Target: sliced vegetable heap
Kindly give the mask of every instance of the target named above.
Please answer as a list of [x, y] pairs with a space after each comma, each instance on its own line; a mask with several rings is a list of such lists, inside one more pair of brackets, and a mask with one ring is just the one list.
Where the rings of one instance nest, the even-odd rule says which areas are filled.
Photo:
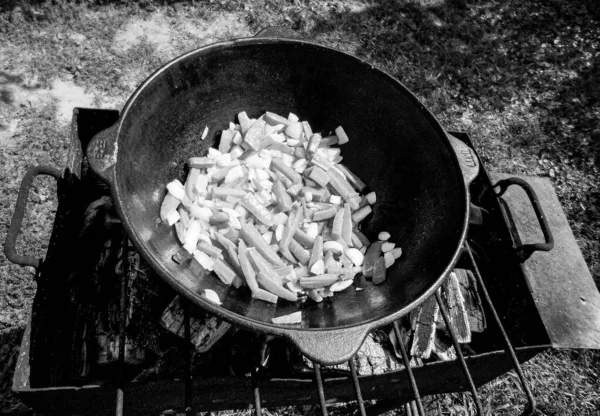
[[[178, 239], [206, 270], [212, 270], [223, 283], [237, 287], [247, 285], [256, 299], [274, 303], [280, 298], [294, 302], [303, 293], [317, 302], [349, 287], [358, 273], [371, 278], [375, 285], [385, 281], [386, 271], [403, 252], [389, 241], [390, 233], [379, 233], [379, 241], [372, 244], [359, 230], [359, 223], [372, 212], [371, 206], [377, 202], [375, 192], [360, 196], [367, 185], [343, 165], [340, 147], [349, 141], [342, 127], [337, 128], [334, 135], [325, 137], [313, 132], [307, 121], [301, 122], [293, 113], [287, 118], [269, 112], [257, 119], [250, 119], [244, 111], [238, 115], [239, 124], [230, 123], [229, 129], [222, 131], [218, 149], [210, 148], [207, 157], [193, 157], [189, 159], [189, 172], [185, 185], [175, 179], [167, 185], [168, 192], [161, 207], [160, 218], [175, 228]], [[209, 133], [205, 128], [202, 140]]]

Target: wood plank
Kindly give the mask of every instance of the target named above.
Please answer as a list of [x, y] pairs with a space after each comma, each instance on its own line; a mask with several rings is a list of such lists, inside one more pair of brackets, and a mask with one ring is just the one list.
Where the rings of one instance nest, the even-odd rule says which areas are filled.
[[477, 284], [473, 273], [469, 270], [456, 268], [454, 272], [460, 286], [460, 289], [466, 311], [469, 321], [469, 325], [471, 332], [479, 333], [484, 331], [487, 327], [485, 315], [482, 302], [477, 288]]
[[439, 311], [439, 306], [434, 295], [427, 298], [419, 308], [416, 320], [416, 326], [412, 346], [410, 352], [410, 356], [425, 359], [429, 358], [432, 350], [435, 332]]
[[453, 330], [459, 343], [467, 343], [471, 342], [471, 332], [469, 322], [469, 317], [467, 313], [457, 277], [455, 272], [451, 272], [444, 282], [442, 288], [443, 297], [442, 298], [446, 305], [448, 310], [450, 320], [451, 330]]

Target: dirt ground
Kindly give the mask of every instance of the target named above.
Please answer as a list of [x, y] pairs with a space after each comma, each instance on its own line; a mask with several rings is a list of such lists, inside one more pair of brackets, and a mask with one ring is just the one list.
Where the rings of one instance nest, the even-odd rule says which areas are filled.
[[[393, 74], [418, 95], [446, 128], [470, 132], [487, 168], [506, 172], [542, 176], [551, 178], [591, 272], [600, 283], [600, 170], [598, 159], [600, 152], [600, 75], [598, 51], [600, 46], [600, 10], [592, 0], [580, 2], [576, 7], [564, 1], [510, 1], [378, 0], [345, 1], [283, 0], [137, 1], [37, 1], [3, 0], [0, 5], [0, 241], [4, 241], [21, 181], [27, 169], [40, 163], [61, 167], [65, 164], [71, 114], [74, 107], [121, 108], [139, 84], [163, 64], [184, 52], [216, 41], [252, 35], [264, 26], [281, 25], [293, 28], [304, 37], [353, 53]], [[600, 415], [600, 355], [593, 352], [566, 351], [543, 354], [524, 366], [544, 415]], [[14, 362], [35, 289], [32, 270], [15, 266], [0, 254], [0, 412], [28, 413], [9, 392]], [[27, 213], [17, 251], [43, 258], [56, 209], [55, 186], [52, 179], [37, 179], [30, 193]], [[517, 415], [525, 402], [512, 373], [483, 387], [485, 408], [490, 414]], [[431, 414], [469, 415], [473, 405], [458, 395], [437, 399]]]

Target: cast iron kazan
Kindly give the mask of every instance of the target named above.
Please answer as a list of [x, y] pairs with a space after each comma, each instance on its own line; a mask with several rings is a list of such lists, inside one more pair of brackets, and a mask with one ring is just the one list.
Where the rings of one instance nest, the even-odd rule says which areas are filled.
[[[398, 319], [431, 295], [441, 284], [456, 262], [466, 234], [469, 212], [468, 184], [477, 172], [478, 161], [469, 148], [446, 134], [436, 119], [412, 93], [393, 77], [354, 56], [307, 41], [268, 37], [221, 42], [192, 51], [168, 63], [149, 77], [132, 95], [114, 126], [95, 137], [86, 152], [92, 168], [110, 183], [115, 206], [131, 241], [154, 269], [181, 294], [197, 305], [237, 325], [259, 331], [286, 336], [308, 357], [324, 364], [338, 363], [347, 360], [355, 353], [370, 330]], [[342, 147], [343, 163], [367, 183], [378, 197], [373, 212], [364, 222], [362, 229], [372, 242], [380, 231], [388, 231], [397, 245], [403, 249], [403, 256], [388, 271], [387, 281], [379, 286], [369, 285], [361, 292], [351, 288], [318, 304], [311, 301], [295, 304], [283, 301], [276, 305], [252, 300], [248, 290], [224, 286], [215, 276], [188, 262], [178, 264], [171, 259], [180, 248], [173, 228], [158, 220], [159, 208], [164, 197], [166, 183], [176, 178], [185, 179], [184, 165], [189, 157], [204, 155], [225, 126], [242, 110], [256, 118], [268, 110], [285, 116], [291, 111], [310, 123], [314, 131], [327, 134], [341, 124], [351, 140]], [[304, 312], [301, 326], [294, 327], [271, 324], [271, 317], [294, 312], [299, 308]], [[219, 307], [199, 295], [206, 287], [215, 290], [224, 304]], [[204, 141], [199, 138], [206, 125], [212, 134]]]

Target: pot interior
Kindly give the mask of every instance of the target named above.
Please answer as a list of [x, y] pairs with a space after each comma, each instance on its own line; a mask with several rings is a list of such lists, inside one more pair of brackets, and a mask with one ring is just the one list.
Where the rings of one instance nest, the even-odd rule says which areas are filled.
[[[205, 288], [215, 289], [223, 303], [220, 313], [239, 323], [246, 317], [258, 324], [269, 323], [272, 316], [303, 310], [303, 328], [329, 328], [353, 325], [405, 313], [440, 281], [455, 258], [463, 234], [467, 209], [465, 187], [457, 161], [441, 127], [412, 94], [391, 77], [354, 57], [323, 47], [296, 41], [250, 39], [206, 47], [181, 57], [153, 75], [132, 97], [121, 119], [115, 193], [120, 214], [132, 240], [155, 269], [179, 290], [184, 287], [197, 303], [214, 311], [215, 307], [197, 295]], [[280, 300], [278, 306], [251, 299], [248, 288], [225, 287], [214, 275], [203, 273], [197, 262], [177, 264], [170, 258], [180, 247], [173, 228], [159, 222], [158, 217], [166, 183], [176, 178], [184, 182], [187, 170], [185, 166], [189, 157], [204, 155], [219, 133], [241, 110], [256, 118], [268, 110], [285, 116], [291, 111], [310, 123], [314, 131], [327, 135], [342, 124], [351, 141], [342, 146], [343, 163], [362, 179], [377, 196], [374, 212], [362, 223], [362, 230], [373, 242], [380, 231], [388, 231], [404, 253], [387, 272], [387, 282], [378, 286], [370, 284], [361, 292], [352, 287], [319, 304], [309, 300], [299, 305]], [[200, 138], [205, 126], [209, 126], [209, 136], [204, 142]]]

